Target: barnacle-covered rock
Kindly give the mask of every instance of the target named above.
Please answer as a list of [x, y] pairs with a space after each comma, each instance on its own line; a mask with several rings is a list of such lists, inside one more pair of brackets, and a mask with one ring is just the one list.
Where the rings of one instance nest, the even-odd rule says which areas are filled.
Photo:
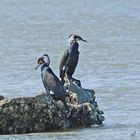
[[85, 127], [93, 125], [100, 125], [104, 121], [104, 117], [102, 115], [103, 112], [99, 110], [97, 103], [95, 101], [94, 91], [92, 90], [83, 89], [83, 88], [78, 86], [72, 82], [71, 81], [68, 87], [69, 93], [68, 91], [69, 95], [67, 98], [68, 105], [70, 109], [70, 112], [66, 111], [64, 107], [62, 102], [60, 101], [55, 102], [45, 93], [42, 94], [35, 97], [31, 97], [15, 98], [10, 100], [4, 99], [0, 101], [0, 134], [15, 134], [20, 133], [41, 132], [46, 132], [48, 131], [61, 129], [62, 130], [69, 128]]

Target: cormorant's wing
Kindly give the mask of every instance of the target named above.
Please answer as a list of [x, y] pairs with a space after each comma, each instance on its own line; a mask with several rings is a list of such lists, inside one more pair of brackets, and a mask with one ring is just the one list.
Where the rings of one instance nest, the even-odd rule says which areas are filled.
[[[49, 91], [49, 93], [53, 98], [53, 99], [57, 100], [61, 100], [63, 103], [66, 109], [69, 111], [69, 108], [66, 102], [65, 97], [65, 90], [63, 86], [63, 85], [58, 78], [53, 72], [51, 69], [52, 68], [48, 68], [44, 73], [43, 71], [41, 75], [43, 83], [45, 87], [46, 91]], [[54, 94], [51, 94], [52, 93]]]
[[46, 90], [48, 90], [54, 92], [54, 94], [61, 94], [59, 95], [60, 97], [62, 93], [63, 95], [64, 93], [64, 88], [62, 84], [58, 78], [53, 72], [50, 67], [46, 72], [42, 74], [42, 80]]
[[63, 79], [65, 75], [65, 66], [67, 59], [69, 55], [69, 53], [67, 49], [64, 51], [64, 53], [61, 59], [59, 67], [60, 77], [61, 78]]

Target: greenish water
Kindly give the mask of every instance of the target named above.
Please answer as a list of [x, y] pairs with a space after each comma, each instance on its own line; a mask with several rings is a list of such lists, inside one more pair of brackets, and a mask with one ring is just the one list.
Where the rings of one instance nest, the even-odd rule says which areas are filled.
[[[87, 43], [80, 43], [80, 58], [79, 63], [74, 75], [77, 78], [81, 80], [83, 87], [87, 88], [94, 89], [96, 93], [96, 99], [100, 109], [104, 111], [104, 115], [106, 119], [103, 126], [74, 130], [67, 132], [47, 133], [23, 135], [4, 135], [0, 136], [0, 139], [5, 140], [23, 139], [26, 140], [32, 139], [37, 140], [46, 140], [50, 139], [55, 140], [63, 139], [82, 140], [87, 139], [122, 140], [140, 139], [140, 108], [139, 104], [140, 100], [140, 47], [140, 0], [131, 1], [133, 0], [101, 0], [76, 0], [78, 1], [66, 0], [0, 0], [0, 94], [10, 98], [28, 96], [34, 96], [43, 91], [44, 91], [40, 76], [40, 70], [35, 71], [36, 62], [39, 56], [45, 53], [48, 53], [51, 59], [51, 67], [58, 76], [58, 65], [63, 51], [68, 45], [67, 37], [72, 33], [78, 34], [88, 41]], [[136, 130], [136, 136], [132, 138], [131, 133]]]

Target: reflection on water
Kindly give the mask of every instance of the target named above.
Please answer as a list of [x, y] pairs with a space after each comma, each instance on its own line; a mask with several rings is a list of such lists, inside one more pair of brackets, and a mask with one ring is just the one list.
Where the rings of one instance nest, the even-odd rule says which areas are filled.
[[71, 0], [67, 1], [63, 0], [51, 0], [53, 1], [45, 0], [38, 1], [36, 0], [26, 0], [22, 1], [14, 0], [10, 1], [6, 0], [1, 2], [0, 7], [0, 59], [0, 94], [9, 98], [27, 96], [35, 96], [40, 92], [44, 91], [40, 76], [40, 70], [36, 71], [34, 70], [38, 56], [48, 52], [51, 59], [51, 67], [58, 76], [58, 64], [64, 49], [68, 46], [67, 37], [72, 33], [76, 33], [80, 35], [88, 41], [87, 43], [80, 43], [80, 58], [78, 66], [75, 72], [74, 76], [81, 79], [83, 87], [89, 88], [95, 90], [99, 108], [104, 111], [106, 119], [102, 127], [95, 127], [76, 130], [68, 132], [48, 133], [23, 135], [1, 136], [0, 139], [40, 139], [44, 140], [49, 139], [97, 139], [101, 138], [107, 140], [112, 139], [131, 139], [130, 133], [136, 130], [137, 132], [134, 139], [139, 139], [140, 135], [140, 123], [139, 102], [140, 96], [139, 92], [140, 76], [140, 40], [140, 1], [137, 0], [133, 1], [129, 0], [123, 1], [106, 0], [102, 1], [94, 0], [82, 1], [78, 0], [74, 2]]

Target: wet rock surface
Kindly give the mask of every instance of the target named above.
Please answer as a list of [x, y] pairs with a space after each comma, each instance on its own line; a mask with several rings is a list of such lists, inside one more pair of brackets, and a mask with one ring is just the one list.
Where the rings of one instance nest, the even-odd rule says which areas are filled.
[[97, 103], [95, 100], [94, 91], [81, 88], [82, 87], [76, 87], [78, 86], [70, 82], [69, 91], [69, 97], [67, 97], [67, 101], [70, 108], [70, 112], [66, 111], [61, 101], [56, 102], [49, 98], [47, 94], [45, 93], [42, 94], [35, 97], [33, 97], [15, 98], [10, 100], [4, 99], [0, 101], [0, 134], [12, 134], [38, 132], [46, 132], [54, 130], [64, 130], [68, 128], [86, 127], [90, 127], [92, 125], [100, 125], [104, 121], [104, 117], [102, 116], [103, 112], [99, 110]]

